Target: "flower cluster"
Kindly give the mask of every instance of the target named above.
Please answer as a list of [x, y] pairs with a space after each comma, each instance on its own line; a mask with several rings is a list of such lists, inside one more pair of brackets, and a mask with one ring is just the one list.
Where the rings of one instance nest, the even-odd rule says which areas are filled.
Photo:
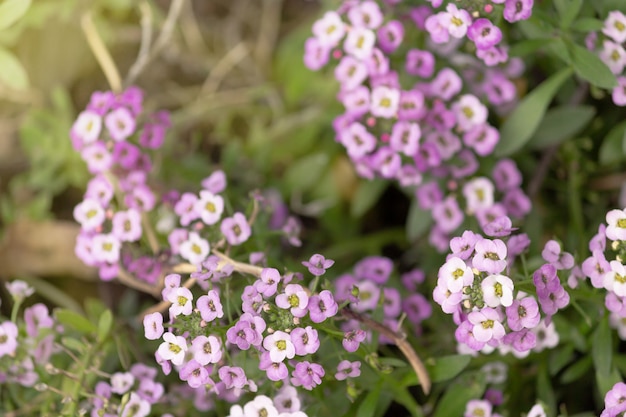
[[[491, 154], [499, 140], [499, 132], [488, 123], [489, 112], [485, 100], [501, 110], [513, 104], [517, 93], [511, 78], [519, 75], [521, 67], [519, 60], [511, 60], [505, 68], [496, 65], [508, 62], [505, 50], [497, 45], [501, 38], [501, 31], [484, 17], [473, 21], [471, 15], [450, 2], [446, 11], [433, 14], [428, 6], [413, 9], [409, 16], [410, 27], [422, 33], [428, 33], [432, 49], [449, 60], [447, 66], [437, 66], [437, 55], [426, 49], [410, 49], [400, 57], [406, 73], [415, 79], [412, 86], [401, 85], [406, 83], [392, 67], [393, 55], [399, 55], [406, 24], [401, 19], [388, 21], [375, 1], [345, 3], [338, 12], [328, 12], [312, 26], [314, 35], [306, 44], [305, 62], [312, 70], [325, 66], [331, 54], [339, 61], [334, 73], [341, 86], [339, 97], [346, 111], [335, 119], [336, 140], [344, 146], [358, 173], [365, 178], [381, 177], [396, 180], [404, 187], [417, 187], [416, 197], [421, 208], [431, 211], [437, 225], [431, 232], [431, 243], [443, 251], [451, 235], [463, 222], [463, 211], [479, 216], [479, 212], [495, 204], [493, 182], [486, 177], [476, 176], [479, 166], [478, 158]], [[492, 209], [500, 215], [523, 217], [530, 209], [530, 201], [520, 188], [521, 178], [513, 161], [509, 160], [498, 165], [493, 175], [503, 187], [503, 202]], [[504, 8], [505, 18], [512, 21], [529, 17], [533, 1], [507, 2]], [[478, 54], [487, 64], [460, 51], [458, 40], [467, 34], [478, 47]], [[456, 192], [462, 186], [467, 206], [462, 206]], [[446, 47], [433, 47], [433, 43], [447, 42]], [[494, 55], [502, 56], [496, 61]]]
[[[569, 303], [569, 296], [560, 283], [555, 267], [551, 264], [544, 265], [532, 275], [540, 303], [531, 295], [515, 289], [514, 281], [510, 278], [510, 265], [507, 259], [521, 254], [530, 242], [525, 234], [509, 237], [506, 243], [500, 239], [488, 239], [467, 230], [463, 235], [452, 239], [449, 246], [452, 252], [443, 266], [439, 269], [437, 285], [432, 296], [445, 313], [453, 314], [457, 328], [455, 335], [462, 349], [489, 352], [497, 347], [504, 353], [511, 350], [517, 356], [525, 356], [532, 350], [540, 350], [553, 343], [544, 335], [551, 323], [550, 316]], [[506, 238], [512, 232], [505, 230], [499, 235]], [[546, 317], [542, 319], [540, 305]], [[551, 251], [548, 258], [555, 259]]]
[[[5, 320], [0, 323], [0, 383], [7, 383], [18, 384], [25, 387], [33, 387], [40, 379], [40, 373], [45, 372], [45, 368], [51, 357], [57, 350], [54, 345], [62, 329], [51, 315], [46, 305], [38, 303], [24, 309], [23, 320], [16, 320], [18, 315], [14, 314], [15, 320]], [[34, 289], [23, 281], [16, 280], [6, 284], [7, 289], [13, 300], [13, 311], [17, 312], [24, 299], [33, 294]]]
[[607, 290], [605, 301], [606, 308], [611, 312], [611, 323], [618, 328], [620, 337], [624, 338], [626, 334], [626, 266], [623, 262], [626, 258], [626, 210], [612, 209], [606, 215], [606, 224], [601, 224], [596, 235], [589, 241], [590, 256], [584, 260], [581, 266], [583, 275], [590, 279], [591, 285], [596, 288], [603, 288]]
[[[610, 11], [604, 22], [603, 27], [601, 31], [603, 36], [601, 49], [598, 52], [599, 57], [617, 77], [618, 85], [612, 90], [612, 99], [614, 103], [619, 106], [626, 106], [626, 77], [623, 73], [626, 66], [626, 51], [623, 46], [626, 41], [626, 16], [619, 10]], [[595, 49], [598, 35], [596, 32], [591, 32], [586, 41], [588, 49]]]
[[[156, 206], [156, 197], [146, 181], [152, 165], [147, 150], [159, 148], [163, 142], [166, 131], [170, 124], [168, 112], [159, 112], [149, 115], [143, 114], [143, 93], [138, 88], [132, 87], [117, 95], [111, 92], [94, 92], [86, 109], [80, 113], [73, 125], [70, 134], [74, 148], [80, 153], [94, 177], [90, 180], [83, 201], [74, 208], [74, 217], [81, 225], [81, 232], [77, 238], [76, 254], [86, 265], [98, 267], [102, 279], [109, 280], [114, 278], [117, 274], [123, 244], [138, 241], [142, 236], [142, 217]], [[159, 273], [158, 268], [150, 268], [151, 273], [138, 274], [138, 278], [154, 283]], [[133, 269], [141, 271], [141, 267], [135, 264]], [[129, 266], [133, 259], [126, 259]]]

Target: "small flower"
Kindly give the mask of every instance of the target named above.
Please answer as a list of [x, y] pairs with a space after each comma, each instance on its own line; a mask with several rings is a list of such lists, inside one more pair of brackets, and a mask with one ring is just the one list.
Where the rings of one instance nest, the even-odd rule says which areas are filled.
[[195, 212], [199, 213], [199, 216], [206, 225], [212, 225], [217, 223], [221, 218], [224, 207], [224, 202], [222, 197], [214, 194], [206, 190], [200, 190], [200, 197], [194, 204], [194, 208]]
[[339, 15], [333, 11], [327, 11], [322, 18], [318, 20], [313, 24], [312, 31], [321, 44], [331, 48], [337, 46], [346, 33], [346, 26]]
[[474, 280], [474, 274], [469, 266], [461, 259], [457, 257], [451, 257], [439, 270], [438, 277], [444, 281], [446, 287], [450, 292], [455, 293], [461, 292], [465, 287], [471, 286]]
[[218, 374], [221, 380], [225, 385], [227, 389], [233, 388], [243, 388], [247, 382], [247, 378], [243, 369], [239, 367], [221, 366], [218, 371]]
[[191, 359], [181, 368], [179, 372], [179, 376], [181, 380], [186, 381], [191, 388], [197, 388], [208, 383], [210, 380], [208, 371], [206, 367], [197, 362], [195, 359]]
[[0, 326], [0, 358], [6, 355], [14, 356], [17, 347], [17, 339], [18, 331], [17, 327], [14, 323], [9, 321], [4, 321]]
[[485, 303], [488, 307], [497, 307], [500, 305], [507, 307], [511, 305], [513, 301], [513, 289], [514, 287], [513, 282], [510, 278], [503, 275], [498, 274], [496, 275], [488, 275], [481, 283], [481, 287]]
[[222, 318], [224, 314], [222, 304], [219, 295], [217, 291], [212, 289], [208, 291], [207, 295], [200, 296], [196, 303], [196, 307], [199, 311], [203, 320], [207, 322], [211, 322], [217, 318]]
[[446, 12], [442, 12], [442, 16], [441, 19], [445, 27], [447, 27], [448, 31], [453, 38], [462, 38], [466, 35], [468, 28], [472, 21], [471, 17], [467, 11], [463, 9], [459, 9], [455, 4], [449, 3], [446, 9]]
[[140, 213], [134, 209], [128, 209], [130, 210], [116, 212], [112, 220], [112, 233], [121, 241], [133, 242], [139, 240], [142, 234], [141, 217]]
[[615, 292], [615, 294], [621, 297], [626, 296], [626, 267], [619, 261], [610, 261], [610, 270], [606, 272], [603, 278], [604, 289], [605, 288], [609, 291]]
[[278, 417], [279, 414], [274, 405], [273, 401], [269, 397], [262, 395], [258, 395], [260, 396], [256, 396], [254, 400], [244, 405], [243, 410], [244, 416], [257, 417], [255, 416], [264, 417]]
[[292, 373], [291, 383], [296, 387], [301, 386], [305, 389], [310, 390], [321, 383], [321, 379], [325, 374], [324, 368], [321, 365], [305, 361], [296, 364], [295, 369]]
[[470, 400], [467, 404], [465, 410], [464, 417], [492, 417], [492, 405], [489, 401], [483, 400]]
[[320, 341], [318, 336], [318, 332], [309, 325], [305, 328], [297, 327], [291, 331], [290, 336], [295, 349], [296, 354], [301, 356], [316, 353], [320, 345]]
[[373, 87], [370, 102], [370, 111], [373, 116], [389, 119], [396, 116], [398, 108], [400, 96], [400, 91], [396, 89], [383, 86]]
[[493, 240], [483, 239], [477, 242], [475, 246], [475, 254], [472, 260], [473, 267], [479, 270], [492, 274], [499, 274], [506, 268], [507, 264], [506, 258], [507, 254], [507, 248], [503, 241], [497, 239]]
[[143, 399], [135, 392], [130, 393], [129, 401], [125, 405], [120, 417], [145, 417], [149, 415], [151, 410], [151, 407], [149, 402]]
[[626, 210], [619, 210], [615, 209], [609, 211], [606, 215], [606, 219], [607, 225], [606, 229], [605, 234], [607, 238], [614, 241], [619, 240], [626, 240]]
[[491, 308], [487, 307], [479, 311], [474, 311], [468, 314], [468, 321], [473, 325], [472, 332], [477, 341], [486, 343], [492, 340], [500, 340], [505, 334], [505, 329], [500, 321], [500, 317], [497, 311]]
[[291, 313], [296, 317], [304, 317], [307, 311], [306, 308], [308, 304], [309, 298], [306, 292], [302, 286], [297, 284], [288, 284], [285, 288], [285, 292], [276, 296], [275, 301], [277, 306], [284, 309], [290, 309]]
[[129, 391], [133, 385], [135, 381], [135, 377], [131, 373], [127, 372], [124, 373], [118, 372], [111, 375], [111, 392], [122, 395]]
[[191, 349], [194, 358], [200, 365], [207, 365], [211, 363], [218, 363], [222, 357], [221, 341], [215, 336], [211, 335], [208, 336], [200, 335], [195, 337], [192, 343]]
[[350, 55], [359, 60], [364, 60], [370, 57], [372, 53], [375, 44], [376, 36], [373, 31], [362, 27], [353, 27], [348, 33], [344, 42], [344, 50]]
[[328, 290], [323, 290], [317, 295], [310, 296], [307, 307], [309, 311], [309, 316], [314, 323], [320, 323], [327, 319], [336, 315], [338, 311], [338, 306], [332, 293]]
[[151, 340], [156, 340], [160, 338], [163, 334], [164, 330], [163, 323], [163, 315], [159, 312], [154, 312], [143, 317], [144, 332], [146, 339]]
[[236, 212], [233, 216], [223, 219], [220, 228], [222, 233], [230, 245], [239, 245], [248, 240], [251, 234], [251, 229], [245, 216], [241, 212]]
[[101, 226], [105, 219], [105, 211], [101, 203], [97, 199], [86, 198], [74, 208], [73, 215], [75, 220], [81, 224], [81, 228], [86, 231], [91, 231], [95, 230]]
[[106, 114], [104, 122], [107, 129], [111, 137], [115, 141], [122, 141], [124, 140], [134, 133], [136, 125], [135, 119], [128, 109], [120, 107]]
[[166, 300], [172, 303], [169, 309], [170, 316], [175, 317], [181, 314], [186, 315], [190, 315], [192, 311], [192, 306], [193, 296], [191, 292], [188, 288], [184, 287], [178, 287], [169, 292]]
[[177, 336], [170, 332], [166, 332], [163, 336], [164, 341], [158, 348], [157, 352], [162, 359], [171, 361], [175, 365], [182, 365], [187, 349], [187, 343], [185, 338], [181, 336]]
[[210, 249], [209, 243], [194, 232], [190, 232], [187, 240], [180, 244], [180, 255], [192, 264], [197, 265], [201, 264], [205, 260], [209, 253]]
[[325, 274], [326, 270], [334, 264], [334, 260], [327, 259], [322, 255], [318, 254], [314, 254], [308, 261], [303, 261], [302, 265], [306, 266], [311, 274], [315, 276], [320, 276]]
[[361, 373], [360, 369], [361, 365], [360, 361], [351, 362], [347, 360], [342, 360], [337, 367], [337, 372], [334, 377], [338, 380], [344, 380], [349, 377], [354, 378], [358, 377]]
[[79, 139], [84, 144], [94, 143], [98, 138], [101, 132], [102, 124], [102, 119], [100, 115], [92, 111], [87, 110], [80, 113], [77, 119], [74, 123], [71, 129], [71, 135]]
[[270, 297], [276, 293], [278, 285], [281, 279], [280, 273], [277, 269], [273, 268], [263, 268], [260, 274], [259, 278], [254, 285], [257, 291], [261, 294], [266, 297]]
[[360, 329], [356, 329], [358, 330], [353, 330], [345, 333], [342, 342], [342, 344], [345, 350], [352, 353], [357, 351], [359, 347], [360, 343], [364, 341], [366, 337], [366, 332]]
[[267, 335], [263, 341], [263, 347], [269, 352], [272, 362], [282, 362], [285, 358], [292, 359], [295, 355], [295, 348], [292, 342], [290, 335], [282, 331], [277, 331], [268, 336]]
[[494, 46], [500, 42], [502, 38], [502, 31], [488, 19], [484, 18], [478, 18], [468, 27], [467, 37], [475, 43], [477, 49], [488, 49]]

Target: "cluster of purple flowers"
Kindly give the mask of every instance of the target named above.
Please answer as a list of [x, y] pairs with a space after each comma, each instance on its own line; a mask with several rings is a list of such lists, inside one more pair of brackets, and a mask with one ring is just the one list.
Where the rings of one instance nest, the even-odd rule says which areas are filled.
[[[502, 353], [510, 351], [517, 356], [525, 356], [532, 350], [540, 350], [550, 345], [554, 342], [545, 336], [551, 323], [550, 317], [559, 309], [569, 304], [569, 296], [561, 284], [556, 269], [572, 268], [574, 263], [570, 254], [561, 253], [558, 242], [549, 241], [544, 252], [547, 263], [533, 273], [533, 278], [539, 303], [533, 296], [516, 289], [510, 274], [512, 259], [523, 252], [530, 242], [525, 234], [511, 236], [510, 220], [507, 227], [501, 229], [495, 236], [508, 238], [506, 242], [500, 239], [489, 239], [467, 230], [462, 236], [453, 238], [450, 242], [451, 251], [445, 264], [439, 269], [437, 285], [432, 296], [445, 313], [452, 314], [457, 325], [455, 335], [463, 350], [489, 352], [498, 347]], [[541, 310], [546, 317], [541, 318]]]
[[267, 396], [261, 395], [256, 396], [253, 400], [246, 403], [243, 407], [239, 405], [233, 405], [230, 410], [228, 417], [251, 417], [255, 416], [274, 417], [307, 417], [306, 413], [300, 410], [300, 401], [297, 395], [297, 390], [293, 387], [285, 384], [279, 391], [273, 400]]
[[[170, 125], [168, 112], [159, 112], [149, 115], [143, 114], [143, 94], [140, 89], [132, 87], [117, 95], [111, 92], [94, 92], [86, 109], [80, 113], [71, 130], [70, 135], [74, 147], [81, 155], [94, 177], [90, 180], [83, 201], [74, 208], [74, 217], [81, 225], [81, 232], [77, 238], [76, 254], [86, 265], [98, 267], [101, 279], [110, 280], [117, 276], [122, 246], [126, 242], [137, 242], [142, 236], [142, 216], [153, 209], [156, 203], [155, 195], [147, 183], [147, 177], [152, 165], [151, 160], [146, 150], [159, 148], [163, 142], [166, 130]], [[155, 281], [159, 273], [158, 268], [155, 273], [138, 275], [149, 283]]]
[[[405, 26], [402, 17], [385, 22], [386, 17], [378, 3], [369, 0], [361, 2], [345, 2], [337, 12], [329, 11], [313, 25], [314, 36], [306, 42], [305, 62], [309, 68], [316, 70], [326, 65], [331, 55], [339, 60], [334, 74], [341, 85], [339, 97], [346, 111], [335, 119], [336, 140], [344, 146], [358, 173], [365, 178], [382, 177], [396, 180], [404, 187], [417, 187], [416, 197], [421, 207], [432, 212], [437, 225], [431, 231], [431, 243], [443, 251], [452, 233], [463, 222], [463, 211], [479, 216], [481, 210], [490, 209], [500, 215], [507, 214], [512, 217], [523, 217], [530, 209], [530, 201], [520, 188], [521, 178], [513, 161], [501, 162], [494, 172], [499, 190], [503, 192], [503, 201], [500, 205], [493, 199], [494, 183], [486, 177], [476, 176], [479, 166], [478, 158], [491, 154], [499, 140], [499, 132], [487, 122], [489, 112], [482, 100], [487, 100], [499, 110], [511, 108], [518, 94], [510, 78], [518, 76], [523, 66], [519, 60], [509, 60], [504, 49], [496, 45], [501, 38], [500, 30], [487, 19], [481, 18], [474, 21], [468, 12], [450, 3], [446, 11], [435, 14], [428, 5], [412, 9], [407, 17], [412, 28], [428, 33], [430, 49], [409, 49], [403, 59], [405, 73], [417, 79], [408, 90], [402, 87], [398, 73], [392, 67], [392, 55], [398, 51], [403, 41]], [[512, 21], [529, 17], [532, 1], [506, 1], [504, 17]], [[459, 40], [467, 34], [475, 43], [487, 64], [459, 50]], [[436, 54], [447, 57], [449, 64], [439, 68]], [[457, 192], [461, 182], [466, 204], [463, 208]], [[504, 51], [500, 60], [487, 59], [495, 55], [494, 51]], [[515, 19], [508, 9], [521, 13]], [[386, 13], [391, 14], [396, 10], [388, 6]], [[439, 7], [442, 2], [434, 2], [433, 7]], [[445, 46], [436, 44], [446, 41]]]
[[[626, 51], [623, 46], [626, 41], [626, 16], [619, 10], [610, 11], [604, 22], [601, 32], [603, 37], [602, 42], [602, 47], [597, 52], [600, 58], [617, 77], [618, 85], [612, 90], [612, 99], [614, 103], [619, 106], [626, 106], [626, 76], [624, 76], [624, 69], [626, 66]], [[598, 39], [598, 34], [595, 32], [590, 32], [586, 39], [587, 47], [592, 50], [597, 48], [596, 44]]]
[[606, 289], [605, 303], [606, 307], [611, 313], [611, 322], [618, 330], [620, 337], [626, 338], [626, 266], [623, 262], [626, 258], [626, 210], [612, 209], [606, 215], [606, 224], [601, 224], [596, 235], [589, 242], [590, 256], [584, 260], [581, 266], [583, 275], [589, 278], [593, 287]]
[[[62, 329], [51, 315], [45, 304], [38, 303], [24, 309], [23, 320], [5, 320], [0, 323], [0, 384], [5, 383], [18, 384], [25, 387], [33, 387], [40, 379], [40, 372], [45, 372], [45, 365], [49, 363], [51, 356], [59, 350], [55, 346], [55, 342]], [[34, 289], [23, 281], [15, 280], [6, 284], [7, 289], [18, 308], [24, 299], [33, 294]]]
[[[421, 323], [432, 315], [432, 308], [428, 300], [421, 293], [417, 292], [417, 286], [424, 281], [425, 275], [421, 270], [415, 270], [404, 273], [401, 279], [405, 290], [393, 287], [389, 281], [393, 268], [393, 263], [391, 259], [379, 256], [371, 256], [363, 259], [355, 265], [352, 273], [347, 273], [340, 276], [335, 280], [335, 294], [338, 299], [350, 301], [349, 305], [352, 310], [361, 313], [373, 313], [377, 310], [382, 309], [382, 321], [387, 327], [396, 331], [400, 330], [399, 318], [404, 313], [416, 335], [420, 333]], [[348, 320], [341, 325], [345, 333], [343, 344], [344, 348], [350, 352], [356, 351], [363, 340], [371, 339], [371, 329], [361, 329], [360, 323], [354, 320]], [[384, 335], [379, 335], [379, 343], [391, 343]]]

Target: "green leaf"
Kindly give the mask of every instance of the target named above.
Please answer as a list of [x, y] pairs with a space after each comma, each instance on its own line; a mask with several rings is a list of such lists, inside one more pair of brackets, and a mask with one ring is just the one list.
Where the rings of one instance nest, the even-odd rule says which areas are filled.
[[608, 89], [612, 89], [618, 84], [615, 76], [608, 67], [597, 55], [586, 48], [570, 41], [565, 40], [568, 52], [577, 75], [598, 87]]
[[572, 68], [565, 68], [552, 76], [528, 94], [503, 124], [501, 130], [501, 136], [495, 152], [497, 157], [502, 157], [510, 155], [524, 146], [535, 132], [541, 121], [547, 108], [561, 85], [572, 75]]
[[554, 376], [562, 369], [568, 364], [569, 364], [574, 356], [574, 350], [573, 345], [569, 344], [565, 346], [557, 348], [556, 350], [552, 351], [550, 355], [550, 359], [548, 363], [548, 367], [550, 375]]
[[584, 17], [579, 19], [572, 25], [572, 29], [581, 32], [588, 32], [599, 31], [603, 28], [604, 24], [601, 20], [593, 18], [588, 17]]
[[111, 330], [113, 322], [113, 317], [111, 311], [107, 309], [100, 317], [98, 322], [97, 339], [100, 343], [106, 340]]
[[577, 380], [589, 371], [592, 365], [592, 360], [590, 356], [582, 356], [579, 360], [568, 367], [562, 374], [559, 381], [563, 384], [568, 384]]
[[582, 0], [555, 0], [554, 3], [558, 11], [561, 18], [560, 23], [561, 28], [569, 28], [572, 23], [576, 17], [579, 13], [582, 6], [583, 2]]
[[362, 181], [359, 186], [351, 202], [351, 215], [356, 218], [360, 217], [366, 213], [371, 208], [372, 208], [386, 189], [389, 184], [388, 181], [378, 179], [371, 181]]
[[612, 333], [608, 323], [608, 318], [604, 317], [594, 331], [590, 341], [593, 363], [597, 373], [602, 377], [603, 376], [608, 377], [612, 367], [612, 356], [613, 350]]
[[23, 66], [13, 53], [5, 48], [0, 47], [0, 68], [2, 69], [0, 72], [0, 82], [15, 90], [23, 90], [27, 89], [29, 85], [28, 76]]
[[616, 383], [623, 381], [621, 375], [617, 369], [613, 368], [608, 374], [603, 375], [596, 371], [595, 375], [599, 393], [604, 396]]
[[473, 399], [481, 398], [485, 389], [485, 383], [483, 375], [477, 375], [476, 378], [468, 378], [464, 381], [460, 381], [450, 386], [450, 387], [440, 399], [433, 415], [435, 417], [446, 417], [463, 415], [467, 402]]
[[77, 339], [70, 337], [63, 337], [61, 340], [62, 345], [77, 353], [83, 353], [86, 349], [86, 347], [84, 343]]
[[329, 156], [325, 153], [314, 153], [298, 160], [291, 165], [285, 174], [285, 181], [289, 189], [288, 190], [302, 192], [308, 190], [318, 181], [322, 174], [329, 164]]
[[86, 318], [82, 315], [73, 311], [66, 309], [55, 309], [55, 315], [57, 319], [62, 325], [71, 327], [80, 332], [85, 334], [96, 333], [96, 327]]
[[545, 362], [540, 365], [537, 377], [537, 398], [542, 401], [548, 409], [546, 410], [548, 415], [556, 415], [556, 397], [552, 386], [547, 367], [547, 363], [546, 365]]
[[29, 8], [31, 4], [31, 0], [4, 0], [0, 5], [0, 30], [7, 28], [17, 21], [20, 18], [24, 15]]
[[432, 222], [432, 217], [429, 211], [423, 210], [420, 207], [415, 197], [412, 201], [407, 218], [406, 229], [407, 237], [409, 241], [414, 241], [420, 237], [429, 227]]
[[528, 143], [528, 147], [532, 149], [539, 149], [558, 144], [566, 140], [571, 138], [582, 130], [591, 120], [595, 115], [595, 107], [591, 106], [561, 106], [547, 111], [536, 132]]
[[623, 121], [614, 127], [606, 136], [599, 150], [599, 162], [603, 165], [608, 165], [623, 161], [625, 153], [623, 147], [626, 140], [626, 121]]
[[383, 380], [381, 379], [374, 389], [368, 392], [358, 408], [356, 416], [359, 417], [373, 417], [375, 413], [377, 404], [378, 404]]
[[536, 39], [528, 39], [518, 42], [511, 46], [509, 53], [510, 56], [523, 57], [535, 53], [540, 49], [548, 46], [556, 40], [553, 38], [540, 38]]

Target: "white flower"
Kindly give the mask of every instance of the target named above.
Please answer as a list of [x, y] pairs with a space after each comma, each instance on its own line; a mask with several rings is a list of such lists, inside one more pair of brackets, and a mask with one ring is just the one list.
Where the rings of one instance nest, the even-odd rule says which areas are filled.
[[451, 257], [439, 270], [439, 278], [445, 280], [446, 287], [450, 292], [455, 293], [461, 292], [464, 287], [471, 286], [474, 280], [474, 275], [471, 268], [461, 259], [457, 257]]
[[346, 53], [360, 60], [364, 60], [370, 57], [372, 53], [376, 38], [375, 33], [368, 29], [360, 27], [356, 27], [351, 29], [346, 37], [344, 44], [344, 49]]
[[205, 239], [201, 238], [198, 234], [194, 232], [190, 232], [187, 240], [181, 243], [179, 250], [180, 250], [180, 255], [187, 260], [192, 264], [197, 265], [204, 261], [208, 255], [210, 250], [209, 243]]
[[105, 211], [98, 200], [90, 198], [86, 198], [74, 208], [73, 215], [75, 220], [81, 224], [81, 228], [86, 231], [91, 231], [101, 226], [105, 219]]
[[181, 314], [186, 315], [190, 315], [192, 311], [192, 304], [193, 296], [191, 292], [188, 288], [184, 287], [178, 287], [168, 292], [167, 296], [167, 300], [173, 304], [169, 307], [170, 317], [175, 317]]
[[244, 406], [243, 411], [245, 417], [278, 417], [279, 414], [272, 401], [269, 397], [262, 395], [258, 395], [253, 401], [249, 402]]
[[342, 39], [346, 32], [345, 25], [338, 13], [331, 11], [327, 11], [321, 19], [317, 20], [313, 25], [312, 31], [322, 45], [327, 46], [331, 48], [337, 46], [340, 40]]
[[482, 124], [486, 122], [488, 113], [486, 107], [473, 95], [467, 94], [462, 96], [452, 105], [452, 109], [456, 117], [458, 127], [463, 131], [467, 131], [474, 127]]
[[72, 126], [72, 133], [82, 140], [84, 144], [92, 143], [97, 140], [101, 132], [102, 124], [102, 118], [97, 113], [87, 110], [80, 113], [77, 119]]
[[526, 417], [546, 417], [546, 413], [542, 405], [540, 404], [535, 404], [528, 413]]
[[295, 348], [291, 340], [290, 335], [282, 331], [277, 331], [272, 334], [265, 337], [263, 341], [263, 347], [269, 351], [270, 359], [275, 363], [282, 362], [285, 358], [292, 359], [295, 355]]
[[200, 216], [203, 222], [208, 225], [213, 225], [219, 221], [223, 212], [224, 206], [223, 198], [206, 190], [202, 190], [200, 193], [200, 198], [194, 203], [194, 209]]
[[467, 211], [472, 214], [479, 211], [489, 208], [494, 204], [494, 185], [490, 180], [484, 177], [478, 177], [467, 182], [463, 188], [463, 195], [465, 196], [467, 204]]
[[498, 274], [496, 275], [490, 275], [482, 281], [481, 286], [484, 300], [487, 306], [492, 307], [496, 307], [500, 305], [507, 307], [511, 305], [513, 300], [513, 291], [514, 285], [512, 281], [509, 277]]
[[609, 291], [613, 291], [618, 296], [622, 297], [626, 296], [626, 267], [620, 262], [615, 260], [610, 262], [610, 270], [605, 273], [603, 277], [603, 282], [604, 288]]
[[615, 209], [609, 211], [606, 215], [607, 228], [605, 233], [608, 239], [613, 240], [626, 240], [626, 210], [619, 210]]
[[163, 336], [164, 342], [159, 347], [157, 353], [165, 360], [170, 360], [175, 365], [182, 365], [187, 349], [187, 343], [185, 337], [177, 336], [170, 332], [166, 332]]

